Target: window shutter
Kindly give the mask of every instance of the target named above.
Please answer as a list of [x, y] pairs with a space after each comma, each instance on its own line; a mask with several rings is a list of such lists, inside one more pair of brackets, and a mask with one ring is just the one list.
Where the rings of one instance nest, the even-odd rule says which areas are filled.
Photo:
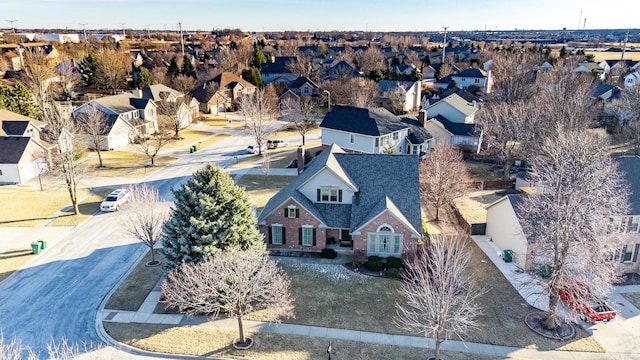
[[300, 226], [299, 231], [299, 245], [302, 245], [302, 229]]
[[272, 228], [270, 225], [268, 228], [268, 244], [272, 244]]
[[295, 218], [299, 218], [300, 216], [300, 211], [297, 207], [295, 210]]
[[319, 202], [321, 198], [321, 189], [317, 189], [317, 201]]
[[339, 189], [338, 192], [338, 202], [342, 203], [342, 189]]
[[640, 250], [640, 244], [635, 244], [635, 249], [633, 257], [632, 262], [636, 262], [638, 258], [638, 253]]
[[289, 210], [290, 209], [286, 208], [284, 210], [284, 217], [287, 217], [285, 218], [289, 217]]
[[626, 245], [625, 245], [620, 252], [620, 262], [623, 263], [624, 263], [625, 252], [626, 250]]
[[282, 235], [282, 244], [285, 245], [286, 243], [286, 231], [285, 227], [281, 227]]
[[313, 246], [316, 246], [316, 230], [317, 229], [313, 228]]

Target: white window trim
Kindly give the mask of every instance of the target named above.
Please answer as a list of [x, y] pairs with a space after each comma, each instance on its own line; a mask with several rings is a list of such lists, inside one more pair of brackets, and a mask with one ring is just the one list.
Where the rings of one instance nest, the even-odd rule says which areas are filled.
[[[292, 219], [296, 218], [296, 211], [297, 207], [292, 205], [290, 205], [286, 208], [288, 209], [288, 214], [287, 218]], [[293, 216], [292, 214], [293, 212]]]
[[[283, 241], [282, 241], [284, 229], [282, 224], [272, 224], [271, 227], [272, 228], [271, 233], [271, 243], [275, 245], [283, 245]], [[279, 242], [275, 242], [274, 240], [274, 236], [275, 232], [274, 233], [274, 228], [279, 228], [280, 234], [280, 238]]]
[[[302, 246], [313, 246], [313, 226], [311, 225], [303, 225], [301, 226], [302, 230]], [[311, 231], [309, 242], [308, 244], [305, 244], [305, 229], [310, 229]]]
[[[366, 247], [367, 251], [367, 256], [398, 257], [402, 257], [403, 243], [403, 235], [399, 233], [391, 232], [383, 231], [385, 232], [372, 232], [367, 234], [367, 243]], [[382, 251], [380, 247], [381, 241], [381, 236], [389, 236], [389, 245], [388, 243], [389, 250], [388, 252]], [[398, 252], [395, 251], [396, 240], [399, 241], [398, 246]], [[372, 240], [374, 245], [372, 251]]]
[[624, 248], [624, 250], [621, 255], [622, 259], [624, 259], [627, 253], [626, 251], [627, 247], [631, 246], [631, 251], [629, 260], [623, 260], [623, 264], [624, 263], [628, 264], [633, 262], [633, 259], [635, 255], [636, 249], [635, 243], [633, 244], [626, 244]]

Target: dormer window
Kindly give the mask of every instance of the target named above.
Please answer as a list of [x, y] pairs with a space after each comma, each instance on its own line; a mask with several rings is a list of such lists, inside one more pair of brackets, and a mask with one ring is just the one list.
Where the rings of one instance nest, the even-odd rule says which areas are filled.
[[324, 187], [317, 189], [317, 202], [337, 202], [342, 203], [342, 190], [338, 188]]

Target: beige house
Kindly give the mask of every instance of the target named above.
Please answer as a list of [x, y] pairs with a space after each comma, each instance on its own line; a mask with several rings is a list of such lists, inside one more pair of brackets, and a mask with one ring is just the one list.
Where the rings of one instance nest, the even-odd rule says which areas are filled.
[[237, 105], [238, 99], [244, 95], [254, 94], [257, 89], [256, 86], [230, 72], [224, 72], [209, 80], [191, 91], [189, 95], [198, 101], [202, 112], [218, 114], [219, 112], [223, 112], [227, 108]]

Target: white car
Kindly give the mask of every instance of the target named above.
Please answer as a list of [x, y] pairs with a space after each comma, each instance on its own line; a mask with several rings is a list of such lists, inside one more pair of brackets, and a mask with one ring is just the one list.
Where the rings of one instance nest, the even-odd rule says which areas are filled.
[[254, 145], [249, 145], [247, 148], [248, 153], [253, 154], [257, 154], [265, 151], [267, 149], [263, 146], [258, 147], [258, 145], [252, 144]]
[[272, 139], [267, 141], [267, 148], [270, 149], [274, 149], [280, 147], [288, 147], [289, 145], [290, 144], [286, 141], [277, 139]]
[[118, 210], [120, 206], [127, 202], [129, 198], [129, 191], [125, 189], [117, 189], [110, 193], [103, 201], [100, 206], [100, 210], [104, 212], [114, 211]]

